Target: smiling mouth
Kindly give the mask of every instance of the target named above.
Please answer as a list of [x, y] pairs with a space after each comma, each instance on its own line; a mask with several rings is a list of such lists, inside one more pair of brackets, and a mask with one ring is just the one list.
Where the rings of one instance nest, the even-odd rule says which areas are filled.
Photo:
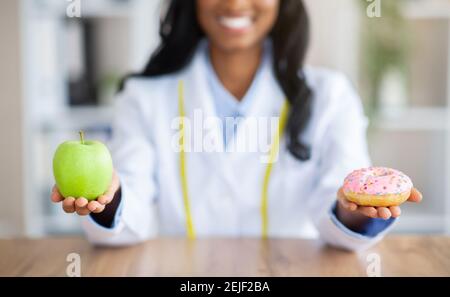
[[236, 30], [242, 30], [248, 28], [252, 25], [253, 22], [251, 17], [249, 16], [241, 16], [237, 17], [219, 17], [218, 22], [223, 26], [229, 29]]

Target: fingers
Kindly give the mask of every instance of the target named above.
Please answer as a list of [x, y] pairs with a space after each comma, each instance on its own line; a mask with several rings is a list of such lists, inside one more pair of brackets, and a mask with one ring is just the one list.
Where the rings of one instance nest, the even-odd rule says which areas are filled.
[[56, 203], [60, 202], [64, 200], [64, 198], [59, 192], [56, 186], [57, 185], [53, 186], [52, 190], [51, 197], [52, 202]]
[[356, 203], [351, 202], [344, 198], [345, 199], [340, 200], [342, 206], [346, 209], [350, 211], [356, 211], [358, 207]]
[[62, 206], [63, 210], [67, 213], [71, 213], [75, 212], [75, 198], [71, 197], [66, 197], [62, 203]]
[[63, 200], [62, 204], [63, 210], [67, 213], [72, 213], [76, 212], [78, 215], [83, 216], [90, 214], [91, 212], [95, 213], [99, 213], [103, 211], [105, 208], [105, 206], [94, 200], [89, 202], [86, 198], [82, 197], [76, 199], [72, 197], [68, 197]]
[[111, 202], [117, 190], [119, 189], [120, 185], [119, 179], [116, 173], [114, 171], [111, 184], [109, 188], [106, 193], [98, 197], [97, 201], [93, 201], [89, 202], [86, 198], [82, 197], [77, 198], [71, 197], [64, 198], [60, 193], [56, 185], [52, 188], [51, 199], [54, 203], [62, 202], [62, 206], [63, 210], [67, 213], [72, 213], [76, 212], [78, 215], [83, 216], [90, 214], [91, 212], [96, 213], [102, 212], [105, 208], [105, 205]]
[[82, 197], [81, 197], [77, 199], [76, 199], [75, 203], [77, 211], [78, 210], [80, 210], [86, 207], [88, 203], [88, 200], [86, 198]]
[[[62, 200], [62, 206], [63, 210], [67, 213], [72, 213], [77, 212], [78, 215], [86, 215], [90, 213], [90, 210], [86, 207], [88, 203], [87, 199], [82, 197], [77, 199], [73, 197], [68, 197]], [[54, 195], [54, 191], [52, 194], [52, 201], [57, 202], [53, 197]]]
[[337, 195], [339, 203], [343, 206], [346, 210], [353, 211], [357, 210], [358, 206], [354, 203], [350, 201], [346, 198], [344, 193], [343, 192], [341, 187], [338, 191]]
[[103, 205], [96, 201], [90, 201], [87, 206], [87, 209], [91, 212], [95, 213], [99, 213], [103, 211], [105, 209], [105, 205]]
[[105, 209], [105, 205], [103, 205], [97, 201], [93, 200], [94, 201], [89, 201], [85, 198], [84, 197], [80, 197], [75, 202], [77, 214], [82, 216], [90, 214], [91, 212], [95, 213], [99, 213], [103, 211]]
[[401, 214], [401, 208], [398, 206], [392, 206], [390, 207], [389, 208], [389, 209], [391, 213], [392, 217], [394, 217], [395, 218], [400, 216]]
[[368, 217], [375, 218], [379, 217], [378, 216], [378, 212], [376, 208], [375, 207], [363, 206], [358, 206], [358, 207], [357, 211], [364, 215]]
[[421, 202], [422, 198], [423, 200], [423, 195], [415, 188], [414, 187], [411, 191], [410, 198], [409, 196], [408, 201], [413, 202], [417, 202], [415, 203]]
[[97, 200], [100, 204], [105, 205], [110, 203], [114, 197], [115, 193], [116, 193], [120, 186], [119, 178], [118, 177], [116, 173], [114, 171], [110, 187], [108, 189], [105, 193], [97, 198]]
[[91, 212], [90, 211], [87, 207], [89, 201], [85, 198], [84, 197], [80, 197], [76, 199], [75, 204], [76, 211], [78, 215], [83, 216], [87, 215]]
[[105, 205], [109, 204], [112, 200], [114, 196], [114, 194], [109, 194], [106, 193], [102, 195], [97, 198], [97, 200], [101, 205]]
[[379, 217], [386, 220], [390, 218], [391, 216], [391, 211], [386, 207], [378, 207], [377, 209], [378, 217]]
[[[360, 206], [348, 200], [347, 199], [341, 188], [337, 192], [338, 201], [343, 208], [350, 211], [355, 211], [364, 215], [371, 218], [381, 218], [386, 220], [392, 217], [395, 218], [399, 217], [401, 214], [401, 209], [399, 206], [381, 207]], [[420, 202], [423, 198], [422, 194], [415, 188], [411, 189], [411, 194], [408, 201], [413, 202]]]
[[352, 202], [348, 200], [347, 199], [341, 188], [340, 187], [337, 194], [339, 203], [347, 210], [352, 211], [356, 211], [368, 217], [374, 218], [378, 217], [378, 212], [376, 208], [372, 207], [363, 206], [359, 206], [355, 203]]
[[392, 217], [396, 218], [400, 216], [401, 214], [401, 210], [399, 206], [384, 207], [380, 207], [374, 208], [376, 207], [359, 206], [358, 208], [358, 212], [359, 212], [366, 216], [373, 218], [381, 218], [385, 220], [386, 220]]

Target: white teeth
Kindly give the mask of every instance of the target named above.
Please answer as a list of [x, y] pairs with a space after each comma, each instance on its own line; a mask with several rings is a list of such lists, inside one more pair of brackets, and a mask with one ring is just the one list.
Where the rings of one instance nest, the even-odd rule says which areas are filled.
[[240, 17], [221, 17], [220, 16], [219, 21], [222, 25], [231, 29], [243, 29], [249, 27], [252, 23], [251, 17], [246, 16], [242, 16]]

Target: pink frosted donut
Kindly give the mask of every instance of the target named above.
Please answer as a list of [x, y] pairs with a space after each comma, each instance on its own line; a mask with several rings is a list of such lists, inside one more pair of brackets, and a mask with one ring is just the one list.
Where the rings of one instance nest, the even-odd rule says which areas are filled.
[[411, 190], [413, 186], [411, 179], [403, 173], [394, 169], [383, 167], [370, 167], [353, 171], [344, 179], [343, 191], [347, 199], [359, 205], [366, 206], [394, 206], [399, 205], [404, 202], [409, 198]]

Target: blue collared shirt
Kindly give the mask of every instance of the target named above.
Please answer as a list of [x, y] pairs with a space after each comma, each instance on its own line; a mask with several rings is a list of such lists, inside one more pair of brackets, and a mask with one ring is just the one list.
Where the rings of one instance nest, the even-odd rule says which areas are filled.
[[[203, 54], [207, 67], [207, 77], [209, 85], [213, 98], [216, 114], [224, 124], [227, 118], [231, 118], [236, 119], [245, 117], [248, 113], [250, 108], [256, 97], [255, 95], [255, 91], [258, 87], [257, 85], [262, 82], [261, 76], [263, 67], [270, 63], [271, 43], [265, 42], [262, 57], [262, 61], [259, 66], [252, 82], [244, 97], [239, 101], [224, 87], [217, 75], [210, 60], [210, 58], [207, 43], [201, 44]], [[223, 132], [223, 138], [225, 146], [234, 136], [236, 132], [236, 125], [221, 125], [224, 127]]]

